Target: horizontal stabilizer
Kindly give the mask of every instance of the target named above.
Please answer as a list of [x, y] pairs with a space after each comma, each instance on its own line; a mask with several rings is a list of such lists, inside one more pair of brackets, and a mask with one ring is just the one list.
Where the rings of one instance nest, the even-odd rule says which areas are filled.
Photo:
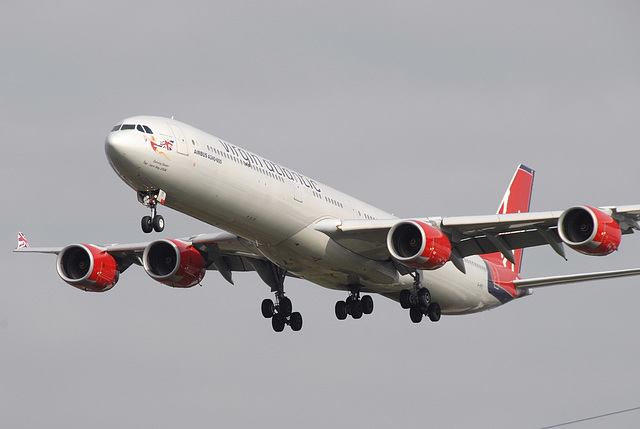
[[578, 274], [525, 279], [514, 280], [514, 285], [518, 289], [525, 289], [557, 285], [575, 283], [594, 280], [640, 275], [640, 268], [636, 268], [634, 269], [627, 269], [623, 270]]

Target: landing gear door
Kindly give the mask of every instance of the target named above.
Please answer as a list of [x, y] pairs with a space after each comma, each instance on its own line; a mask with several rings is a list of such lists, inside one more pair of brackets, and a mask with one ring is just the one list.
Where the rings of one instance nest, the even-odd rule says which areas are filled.
[[178, 154], [188, 155], [187, 143], [184, 135], [180, 127], [174, 124], [168, 124], [174, 136]]

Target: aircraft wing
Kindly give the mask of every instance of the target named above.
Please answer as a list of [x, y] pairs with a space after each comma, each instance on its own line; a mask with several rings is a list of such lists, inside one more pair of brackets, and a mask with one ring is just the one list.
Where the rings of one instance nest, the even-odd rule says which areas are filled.
[[[535, 212], [455, 217], [374, 220], [338, 219], [330, 218], [321, 220], [316, 224], [315, 229], [324, 233], [343, 246], [359, 254], [378, 260], [388, 260], [390, 256], [387, 245], [387, 234], [396, 223], [409, 221], [419, 221], [441, 230], [449, 237], [454, 253], [460, 257], [498, 252], [507, 253], [512, 250], [543, 245], [549, 245], [559, 254], [564, 257], [563, 243], [558, 233], [558, 220], [564, 211], [551, 211], [549, 212]], [[597, 209], [607, 214], [617, 221], [624, 235], [640, 229], [640, 205], [633, 206], [601, 207]]]
[[[208, 270], [218, 270], [228, 282], [233, 283], [231, 273], [235, 271], [254, 271], [256, 261], [266, 260], [251, 242], [238, 236], [225, 232], [202, 234], [177, 240], [187, 245], [191, 245], [201, 253], [205, 261]], [[95, 247], [110, 254], [117, 262], [119, 271], [123, 272], [133, 264], [143, 266], [142, 258], [144, 251], [151, 242], [101, 245], [95, 245]], [[24, 240], [14, 251], [20, 253], [41, 253], [58, 254], [65, 248], [61, 247], [30, 247]]]

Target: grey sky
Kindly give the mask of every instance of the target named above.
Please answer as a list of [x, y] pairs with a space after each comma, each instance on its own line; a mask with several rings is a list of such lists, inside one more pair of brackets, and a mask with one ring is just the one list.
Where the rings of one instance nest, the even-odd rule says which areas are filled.
[[[574, 204], [610, 205], [640, 203], [637, 153], [640, 110], [640, 8], [636, 2], [383, 2], [101, 2], [9, 2], [3, 6], [0, 30], [0, 108], [4, 154], [0, 162], [4, 205], [0, 215], [3, 285], [0, 289], [0, 412], [3, 427], [357, 427], [423, 426], [442, 427], [540, 427], [640, 405], [638, 279], [625, 279], [543, 289], [528, 297], [490, 312], [413, 325], [398, 304], [378, 297], [373, 316], [340, 322], [333, 315], [334, 302], [347, 296], [302, 281], [288, 280], [287, 291], [306, 322], [301, 332], [276, 335], [259, 311], [260, 301], [271, 293], [255, 274], [236, 275], [233, 287], [214, 272], [207, 273], [202, 287], [177, 291], [152, 281], [138, 266], [127, 271], [113, 290], [103, 294], [85, 294], [63, 283], [55, 273], [55, 257], [11, 254], [19, 229], [36, 245], [63, 245], [77, 242], [104, 243], [148, 240], [139, 229], [139, 218], [147, 212], [107, 165], [102, 143], [113, 123], [134, 114], [170, 115], [403, 217], [494, 213], [518, 162], [537, 170], [532, 210], [560, 210]], [[626, 235], [619, 252], [606, 258], [589, 258], [572, 252], [566, 263], [549, 249], [528, 249], [523, 267], [525, 277], [639, 266], [640, 240]], [[179, 237], [214, 229], [165, 208], [166, 237]], [[575, 427], [638, 427], [638, 412], [581, 424]]]

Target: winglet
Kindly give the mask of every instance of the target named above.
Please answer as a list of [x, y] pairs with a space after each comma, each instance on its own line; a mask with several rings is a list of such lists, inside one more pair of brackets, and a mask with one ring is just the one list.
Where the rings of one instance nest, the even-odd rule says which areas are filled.
[[17, 249], [30, 247], [28, 242], [26, 238], [23, 233], [19, 232], [18, 233], [18, 240]]

